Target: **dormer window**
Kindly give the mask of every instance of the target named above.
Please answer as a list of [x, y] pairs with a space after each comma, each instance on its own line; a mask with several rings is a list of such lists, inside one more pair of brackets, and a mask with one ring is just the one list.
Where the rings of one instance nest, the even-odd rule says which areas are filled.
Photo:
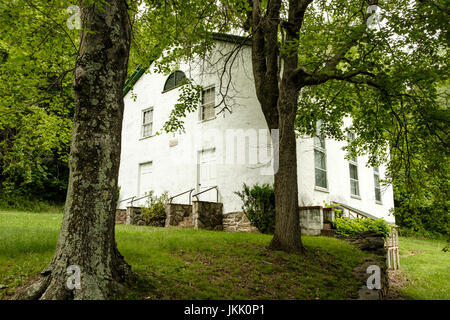
[[178, 70], [173, 73], [169, 75], [165, 83], [163, 91], [164, 92], [168, 91], [177, 87], [185, 83], [186, 75], [181, 71]]

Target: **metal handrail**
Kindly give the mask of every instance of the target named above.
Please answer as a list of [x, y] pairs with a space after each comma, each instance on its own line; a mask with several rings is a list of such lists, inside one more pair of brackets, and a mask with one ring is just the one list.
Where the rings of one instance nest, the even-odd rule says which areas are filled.
[[135, 196], [131, 197], [130, 197], [122, 200], [117, 203], [119, 203], [123, 202], [127, 200], [129, 200], [135, 198]]
[[212, 187], [207, 189], [199, 192], [191, 196], [193, 196], [197, 198], [197, 201], [199, 201], [198, 196], [199, 195], [208, 191], [213, 190], [211, 189], [216, 189], [216, 202], [218, 203], [219, 194], [218, 193], [218, 186], [214, 186]]
[[[198, 202], [198, 195], [204, 193], [213, 189], [216, 189], [216, 202], [218, 202], [219, 195], [218, 192], [218, 186], [214, 186], [212, 187], [192, 195], [192, 193], [195, 189], [195, 188], [185, 191], [170, 198], [170, 203], [172, 203], [172, 201], [174, 198], [187, 193], [189, 192], [189, 204], [191, 204], [191, 199], [194, 195], [197, 199]], [[137, 198], [135, 196], [122, 200], [119, 202], [117, 203], [120, 203], [130, 199], [132, 200], [127, 202], [130, 203], [131, 203], [131, 206], [133, 206], [133, 202], [139, 200], [140, 200], [148, 197], [152, 195], [150, 194]]]
[[132, 200], [127, 203], [131, 203], [131, 206], [133, 206], [133, 202], [139, 200], [146, 198], [151, 196], [151, 192], [150, 194], [134, 199], [135, 197], [135, 196], [131, 198]]
[[379, 218], [370, 214], [355, 208], [338, 202], [332, 201], [333, 203], [350, 211], [352, 211], [356, 213], [358, 219], [358, 215], [360, 215], [364, 217], [370, 218], [374, 220], [380, 219]]
[[196, 189], [194, 188], [188, 190], [171, 197], [170, 199], [170, 203], [172, 203], [172, 200], [177, 197], [183, 195], [187, 193], [189, 193], [189, 206], [191, 203], [191, 196], [192, 192]]

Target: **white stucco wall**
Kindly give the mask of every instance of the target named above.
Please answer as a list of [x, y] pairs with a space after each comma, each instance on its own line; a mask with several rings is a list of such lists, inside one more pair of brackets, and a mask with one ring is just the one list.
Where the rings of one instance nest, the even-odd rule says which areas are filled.
[[[161, 130], [179, 96], [179, 87], [163, 93], [163, 87], [167, 77], [152, 70], [141, 77], [134, 86], [133, 90], [126, 95], [122, 137], [121, 164], [119, 174], [120, 200], [141, 194], [139, 190], [139, 164], [152, 162], [151, 187], [158, 195], [167, 190], [171, 196], [192, 188], [198, 189], [198, 151], [214, 147], [217, 159], [216, 180], [219, 191], [219, 199], [224, 205], [224, 213], [241, 211], [241, 201], [234, 191], [240, 191], [244, 182], [249, 185], [257, 183], [273, 183], [273, 175], [266, 175], [262, 168], [267, 168], [267, 158], [254, 162], [230, 161], [230, 144], [226, 137], [232, 137], [234, 133], [252, 134], [256, 137], [260, 129], [268, 129], [256, 96], [251, 67], [250, 48], [245, 48], [238, 56], [232, 70], [232, 88], [229, 92], [231, 112], [225, 111], [214, 119], [203, 122], [199, 120], [199, 110], [188, 115], [185, 120], [185, 134], [162, 134], [141, 139], [142, 110], [153, 107], [153, 132]], [[382, 188], [382, 204], [376, 203], [375, 199], [373, 169], [365, 166], [366, 157], [358, 157], [359, 180], [361, 200], [350, 197], [350, 186], [348, 162], [342, 149], [345, 143], [326, 139], [327, 159], [328, 192], [318, 191], [314, 189], [314, 158], [313, 139], [306, 138], [297, 140], [299, 196], [300, 205], [323, 205], [332, 201], [340, 202], [393, 222], [393, 217], [388, 215], [393, 205], [392, 187]], [[220, 101], [219, 90], [219, 76], [215, 69], [203, 61], [181, 65], [179, 69], [196, 82], [204, 87], [215, 86], [217, 105]], [[267, 139], [256, 141], [248, 140], [247, 153], [267, 151]], [[232, 44], [218, 41], [219, 51], [232, 48]], [[174, 199], [175, 203], [188, 203], [188, 195]], [[380, 167], [380, 178], [384, 179], [384, 167]], [[123, 208], [127, 206], [127, 202], [121, 202], [118, 207]], [[213, 56], [209, 61], [216, 61], [219, 56]]]

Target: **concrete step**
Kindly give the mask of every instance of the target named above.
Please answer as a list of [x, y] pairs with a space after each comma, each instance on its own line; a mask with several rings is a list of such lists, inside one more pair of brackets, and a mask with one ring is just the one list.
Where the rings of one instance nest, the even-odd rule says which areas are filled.
[[326, 230], [331, 230], [332, 228], [332, 224], [328, 222], [324, 222], [326, 223], [323, 223], [323, 229]]
[[332, 229], [323, 229], [322, 228], [320, 236], [321, 235], [322, 236], [334, 237], [336, 233], [336, 230]]

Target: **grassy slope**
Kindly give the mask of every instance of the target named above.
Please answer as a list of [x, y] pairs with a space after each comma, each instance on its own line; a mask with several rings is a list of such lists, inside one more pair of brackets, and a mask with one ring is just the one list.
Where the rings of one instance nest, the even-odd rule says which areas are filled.
[[[271, 238], [267, 235], [238, 233], [231, 233], [172, 228], [168, 229], [119, 225], [117, 229], [117, 241], [120, 250], [127, 260], [139, 274], [140, 280], [128, 298], [145, 299], [339, 299], [355, 298], [358, 285], [352, 274], [353, 267], [360, 263], [366, 254], [337, 239], [321, 237], [302, 237], [308, 252], [303, 257], [265, 250]], [[41, 271], [51, 259], [57, 239], [61, 217], [57, 214], [31, 213], [0, 211], [0, 287], [8, 286], [0, 290], [0, 298], [12, 293], [15, 287], [23, 283], [30, 277]]]
[[446, 243], [442, 240], [428, 240], [401, 237], [399, 241], [400, 249], [400, 268], [403, 274], [407, 277], [407, 281], [403, 284], [406, 286], [400, 291], [411, 299], [443, 299], [450, 300], [450, 253], [441, 251]]

